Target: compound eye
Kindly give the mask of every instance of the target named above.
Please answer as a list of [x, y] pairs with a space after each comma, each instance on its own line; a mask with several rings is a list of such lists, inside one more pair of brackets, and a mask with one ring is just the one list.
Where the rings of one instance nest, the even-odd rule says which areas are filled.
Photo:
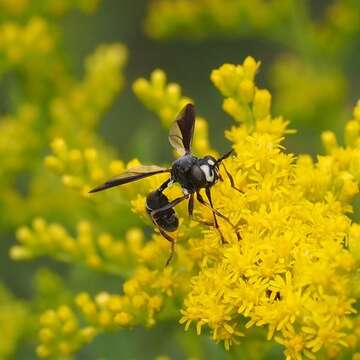
[[193, 165], [191, 169], [191, 173], [192, 177], [196, 182], [201, 183], [204, 181], [204, 175], [201, 169], [198, 165]]

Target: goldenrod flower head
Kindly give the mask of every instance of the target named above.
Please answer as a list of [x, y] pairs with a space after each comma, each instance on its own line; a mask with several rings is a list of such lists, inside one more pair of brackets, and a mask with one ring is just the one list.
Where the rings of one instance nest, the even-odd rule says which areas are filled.
[[[285, 151], [283, 138], [292, 132], [286, 119], [272, 116], [270, 91], [256, 87], [255, 76], [261, 64], [250, 56], [241, 64], [225, 64], [211, 73], [213, 83], [225, 97], [222, 108], [238, 122], [225, 133], [235, 154], [223, 161], [237, 188], [232, 187], [224, 168], [220, 169], [222, 179], [212, 189], [214, 205], [234, 226], [218, 218], [225, 245], [216, 229], [188, 218], [186, 204], [176, 207], [180, 225], [174, 236], [177, 241], [176, 257], [169, 267], [164, 268], [169, 249], [169, 245], [157, 231], [149, 237], [140, 227], [127, 228], [119, 238], [110, 223], [104, 229], [95, 219], [122, 219], [119, 207], [125, 205], [150, 223], [144, 206], [146, 194], [156, 188], [166, 179], [166, 175], [155, 176], [91, 197], [83, 196], [92, 186], [140, 163], [136, 158], [127, 164], [120, 160], [115, 160], [105, 148], [92, 141], [97, 120], [121, 85], [122, 79], [118, 72], [125, 58], [124, 48], [113, 45], [99, 48], [87, 63], [85, 79], [75, 85], [70, 93], [63, 94], [50, 103], [50, 112], [55, 124], [50, 134], [52, 151], [45, 159], [45, 166], [58, 176], [80, 204], [75, 226], [67, 228], [39, 217], [29, 226], [20, 227], [17, 232], [18, 243], [11, 251], [11, 256], [17, 260], [47, 255], [59, 261], [81, 264], [95, 271], [124, 277], [122, 286], [117, 293], [102, 292], [93, 296], [86, 292], [77, 295], [74, 302], [44, 312], [40, 319], [38, 356], [66, 356], [77, 351], [99, 333], [117, 329], [138, 326], [153, 326], [161, 319], [181, 313], [180, 321], [188, 330], [193, 325], [197, 334], [209, 333], [213, 341], [223, 343], [226, 350], [248, 340], [255, 327], [267, 334], [267, 340], [282, 344], [287, 359], [315, 358], [317, 352], [323, 351], [330, 356], [337, 356], [344, 347], [355, 343], [360, 335], [355, 314], [355, 302], [360, 293], [359, 276], [356, 271], [360, 260], [360, 226], [350, 219], [352, 201], [359, 191], [360, 171], [359, 121], [357, 109], [345, 127], [345, 145], [341, 146], [333, 132], [326, 132], [321, 136], [327, 153], [314, 159], [309, 155], [296, 156]], [[165, 126], [169, 126], [182, 106], [190, 99], [182, 95], [179, 85], [168, 83], [163, 70], [155, 70], [148, 79], [137, 80], [133, 86], [134, 92], [147, 107], [156, 113]], [[207, 121], [198, 116], [193, 150], [199, 154], [217, 153], [209, 146]], [[80, 130], [92, 135], [82, 144], [73, 137], [74, 127], [67, 126], [76, 118], [81, 123]], [[194, 210], [195, 217], [208, 222], [214, 221], [210, 210], [199, 205]], [[182, 190], [174, 186], [164, 191], [170, 200], [179, 196]], [[105, 87], [103, 97], [92, 91], [100, 85]], [[94, 105], [94, 112], [88, 112], [88, 104]], [[238, 240], [234, 227], [242, 236]]]
[[[209, 328], [214, 340], [223, 340], [226, 348], [237, 338], [235, 328], [240, 326], [242, 317], [248, 320], [243, 331], [252, 326], [267, 327], [269, 340], [273, 338], [285, 346], [285, 354], [290, 358], [299, 358], [303, 355], [314, 359], [313, 353], [324, 347], [345, 345], [343, 338], [347, 330], [344, 323], [354, 311], [351, 286], [346, 285], [353, 276], [354, 256], [344, 245], [351, 228], [351, 222], [346, 215], [351, 200], [359, 191], [349, 166], [354, 153], [341, 151], [331, 132], [322, 136], [330, 155], [320, 158], [315, 164], [306, 157], [299, 158], [297, 163], [291, 154], [285, 154], [280, 143], [287, 130], [283, 119], [271, 119], [269, 91], [257, 89], [247, 117], [252, 120], [252, 126], [233, 128], [226, 135], [233, 142], [237, 155], [226, 162], [237, 180], [237, 173], [243, 174], [240, 181], [244, 194], [237, 193], [220, 184], [215, 189], [215, 207], [220, 208], [235, 223], [241, 224], [242, 240], [234, 243], [230, 228], [222, 227], [229, 245], [213, 249], [212, 261], [203, 262], [198, 274], [192, 278], [190, 291], [185, 299], [182, 321], [187, 327], [194, 321], [199, 334], [204, 326]], [[228, 65], [219, 69], [212, 77], [215, 84], [234, 106], [243, 106], [242, 99], [238, 98], [228, 73], [237, 69]], [[349, 147], [356, 142], [356, 126], [352, 136]], [[277, 132], [270, 126], [278, 121]], [[334, 323], [326, 321], [330, 313]]]
[[251, 80], [249, 81], [253, 81], [258, 70], [260, 66], [260, 62], [256, 62], [254, 58], [250, 56], [246, 57], [243, 63], [243, 69], [245, 78]]

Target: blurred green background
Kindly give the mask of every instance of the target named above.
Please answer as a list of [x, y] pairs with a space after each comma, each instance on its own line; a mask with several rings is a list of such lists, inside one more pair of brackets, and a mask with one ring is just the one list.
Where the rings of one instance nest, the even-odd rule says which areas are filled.
[[[249, 31], [240, 37], [236, 38], [218, 36], [204, 39], [183, 39], [178, 37], [158, 40], [152, 39], [144, 33], [144, 21], [149, 1], [140, 0], [135, 2], [128, 0], [110, 0], [104, 2], [93, 16], [86, 17], [77, 13], [70, 14], [63, 22], [65, 31], [65, 45], [73, 56], [75, 69], [81, 74], [83, 58], [100, 42], [123, 41], [129, 49], [129, 61], [125, 71], [127, 86], [102, 123], [102, 132], [105, 138], [117, 147], [123, 158], [129, 159], [140, 154], [141, 160], [148, 162], [168, 161], [172, 159], [167, 140], [167, 135], [153, 115], [141, 106], [131, 91], [131, 83], [140, 76], [148, 76], [153, 69], [158, 68], [164, 69], [170, 80], [179, 83], [183, 88], [183, 93], [195, 99], [198, 113], [207, 118], [209, 122], [211, 141], [217, 149], [225, 152], [227, 145], [222, 132], [232, 124], [232, 119], [221, 110], [221, 99], [209, 79], [210, 71], [224, 63], [240, 63], [247, 55], [251, 55], [262, 62], [261, 70], [257, 77], [258, 86], [267, 88], [271, 91], [275, 104], [275, 115], [282, 115], [290, 120], [292, 125], [298, 132], [288, 140], [289, 151], [297, 153], [308, 152], [316, 153], [321, 150], [319, 134], [328, 128], [339, 132], [348, 117], [360, 91], [359, 73], [360, 55], [360, 38], [355, 36], [349, 40], [350, 51], [342, 54], [340, 63], [335, 55], [330, 59], [325, 52], [316, 56], [316, 66], [320, 71], [334, 62], [335, 69], [340, 71], [348, 82], [337, 104], [331, 104], [327, 118], [321, 114], [322, 102], [310, 114], [305, 111], [286, 111], [276, 106], [277, 95], [270, 71], [275, 62], [287, 55], [299, 52], [289, 45], [285, 46], [274, 39], [267, 39], [264, 35]], [[308, 6], [311, 11], [309, 15], [314, 21], [319, 20], [332, 2], [325, 0], [314, 1], [300, 1]], [[291, 23], [281, 28], [285, 35], [297, 31], [294, 27], [299, 25]], [[302, 82], [303, 73], [299, 72], [293, 79], [295, 89], [297, 81]], [[297, 89], [306, 96], [306, 90], [302, 85]], [[325, 98], [329, 89], [324, 86], [323, 90]], [[317, 84], [308, 83], [309, 88]], [[310, 54], [307, 61], [312, 62]], [[360, 11], [355, 6], [353, 11]], [[296, 115], [295, 119], [289, 115]], [[336, 86], [330, 83], [325, 85]]]
[[[320, 23], [329, 7], [337, 1], [294, 1], [286, 22], [281, 25], [274, 36], [266, 36], [266, 30], [253, 32], [250, 25], [241, 35], [230, 36], [213, 32], [208, 36], [197, 37], [181, 36], [181, 25], [178, 32], [160, 39], [151, 38], [144, 31], [144, 24], [150, 2], [142, 0], [104, 0], [96, 13], [89, 16], [72, 11], [59, 22], [64, 32], [63, 45], [69, 63], [80, 79], [83, 72], [83, 60], [98, 44], [120, 41], [128, 47], [129, 59], [125, 71], [126, 84], [123, 91], [103, 118], [100, 129], [103, 138], [118, 150], [120, 158], [127, 160], [137, 157], [144, 163], [154, 163], [171, 162], [172, 155], [167, 138], [167, 132], [153, 114], [146, 110], [135, 97], [131, 89], [131, 83], [140, 76], [148, 77], [149, 73], [156, 68], [164, 69], [170, 80], [179, 83], [183, 88], [183, 93], [195, 100], [197, 112], [209, 121], [209, 134], [212, 145], [221, 152], [229, 149], [222, 133], [234, 123], [221, 109], [222, 99], [209, 80], [210, 71], [224, 63], [240, 63], [248, 54], [263, 62], [257, 80], [259, 86], [269, 89], [273, 97], [275, 115], [282, 115], [290, 120], [292, 127], [299, 131], [287, 139], [286, 146], [289, 152], [300, 153], [305, 152], [314, 154], [321, 153], [320, 133], [330, 128], [339, 134], [345, 121], [351, 117], [351, 109], [360, 94], [360, 48], [359, 25], [343, 35], [342, 45], [337, 50], [326, 52], [326, 46], [313, 51], [316, 41], [312, 42], [306, 27], [308, 21]], [[219, 359], [241, 358], [241, 347], [228, 355], [205, 337], [198, 338], [192, 335], [178, 336], [184, 331], [180, 326], [176, 331], [171, 324], [163, 323], [150, 331], [140, 329], [101, 336], [92, 344], [75, 356], [79, 359], [153, 359], [162, 353], [174, 359], [196, 358]], [[90, 291], [121, 289], [118, 280], [44, 260], [27, 263], [13, 263], [6, 255], [13, 242], [13, 232], [2, 233], [0, 273], [3, 282], [17, 297], [26, 299], [32, 296], [34, 270], [44, 265], [58, 272], [71, 279], [67, 285], [74, 291], [85, 288]], [[0, 113], [4, 114], [11, 110], [8, 90], [12, 80], [10, 76], [4, 76], [0, 81]], [[31, 344], [24, 341], [11, 359], [35, 359]], [[269, 352], [264, 354], [265, 359], [281, 358], [281, 348], [269, 347]], [[345, 1], [352, 12], [360, 12], [358, 1]], [[292, 98], [295, 107], [286, 107], [286, 95], [298, 94], [302, 94]], [[308, 9], [307, 20], [301, 23], [301, 9]], [[290, 85], [289, 94], [284, 90]], [[315, 95], [310, 91], [317, 87]], [[253, 342], [254, 354], [257, 345]], [[306, 108], [308, 102], [313, 103]]]

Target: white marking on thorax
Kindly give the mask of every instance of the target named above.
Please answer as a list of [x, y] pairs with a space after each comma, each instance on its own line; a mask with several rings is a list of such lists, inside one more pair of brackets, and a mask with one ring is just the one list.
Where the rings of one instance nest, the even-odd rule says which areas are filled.
[[213, 166], [215, 164], [213, 160], [209, 159], [207, 160], [208, 164]]
[[189, 191], [185, 188], [182, 188], [184, 195], [189, 195]]
[[205, 176], [206, 180], [210, 183], [214, 181], [214, 174], [210, 168], [209, 165], [201, 165], [200, 167]]

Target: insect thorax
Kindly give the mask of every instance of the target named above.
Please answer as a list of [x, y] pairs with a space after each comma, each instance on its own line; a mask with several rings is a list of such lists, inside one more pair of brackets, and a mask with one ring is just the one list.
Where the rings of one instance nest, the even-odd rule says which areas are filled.
[[178, 182], [183, 188], [184, 192], [193, 193], [202, 188], [211, 187], [218, 179], [218, 170], [215, 159], [211, 156], [207, 156], [203, 158], [198, 158], [191, 154], [186, 154], [173, 162], [171, 172], [171, 177], [174, 182]]

